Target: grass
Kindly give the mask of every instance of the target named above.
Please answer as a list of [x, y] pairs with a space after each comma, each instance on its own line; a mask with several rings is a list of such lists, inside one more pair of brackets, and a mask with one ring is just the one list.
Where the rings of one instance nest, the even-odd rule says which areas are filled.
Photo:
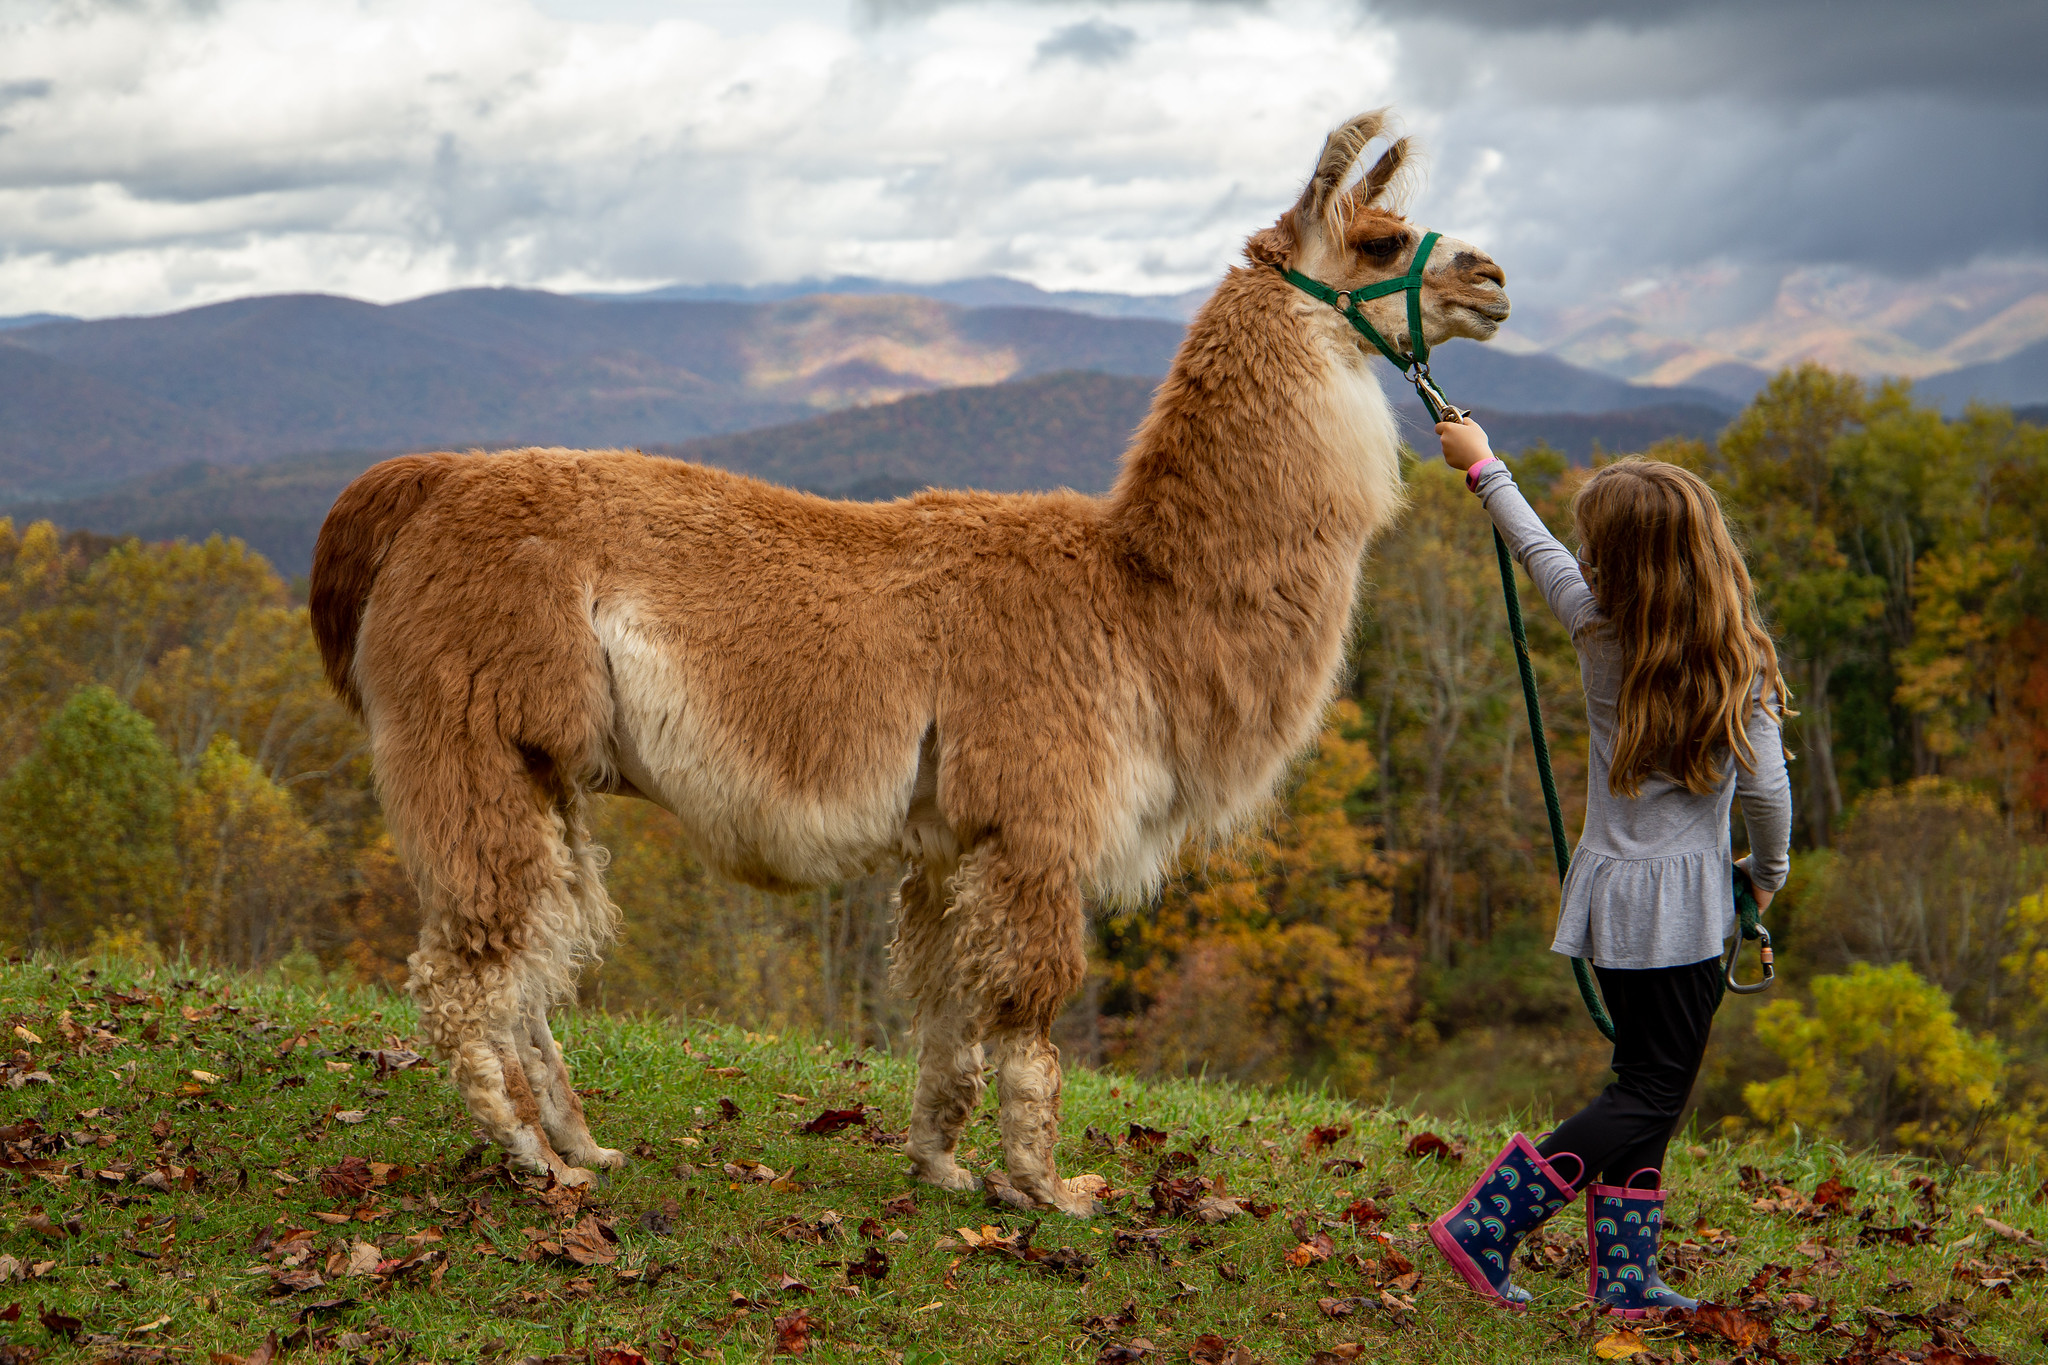
[[[633, 1152], [631, 1164], [586, 1198], [513, 1177], [475, 1139], [453, 1093], [430, 1064], [378, 1073], [374, 1050], [418, 1047], [410, 1005], [384, 992], [132, 967], [31, 961], [0, 967], [0, 1028], [13, 1036], [0, 1097], [6, 1169], [0, 1292], [0, 1360], [262, 1363], [278, 1352], [334, 1362], [760, 1360], [779, 1354], [924, 1365], [968, 1361], [1583, 1361], [1600, 1349], [1642, 1362], [1733, 1358], [1744, 1341], [1783, 1360], [1873, 1362], [1941, 1340], [1957, 1359], [2042, 1360], [2044, 1326], [2039, 1173], [1948, 1170], [1821, 1145], [1676, 1144], [1671, 1165], [1673, 1241], [1689, 1292], [1742, 1309], [1720, 1325], [1645, 1325], [1631, 1337], [1585, 1310], [1577, 1208], [1561, 1217], [1518, 1276], [1539, 1298], [1525, 1317], [1487, 1311], [1443, 1268], [1422, 1232], [1509, 1131], [1490, 1123], [1433, 1121], [1328, 1097], [1075, 1072], [1067, 1087], [1062, 1169], [1101, 1172], [1122, 1195], [1092, 1222], [1028, 1217], [909, 1182], [887, 1135], [904, 1127], [913, 1072], [908, 1061], [708, 1024], [572, 1015], [560, 1026], [599, 1139]], [[1262, 1212], [1207, 1226], [1152, 1211], [1162, 1177], [1219, 1180]], [[1407, 1145], [1426, 1128], [1467, 1149], [1462, 1162], [1410, 1157]], [[822, 1111], [862, 1108], [870, 1120], [825, 1137], [798, 1131]], [[997, 1149], [991, 1108], [964, 1139], [969, 1165], [986, 1165]], [[1842, 1213], [1798, 1206], [1831, 1176], [1857, 1190]], [[1360, 1223], [1339, 1216], [1367, 1200], [1386, 1217]]]

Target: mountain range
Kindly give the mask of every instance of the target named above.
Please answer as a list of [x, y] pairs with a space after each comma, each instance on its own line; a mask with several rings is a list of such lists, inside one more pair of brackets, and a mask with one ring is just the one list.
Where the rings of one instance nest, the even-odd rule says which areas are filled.
[[928, 391], [1079, 368], [1133, 376], [1162, 375], [1182, 334], [1178, 323], [1146, 318], [1107, 318], [1051, 309], [967, 308], [909, 296], [812, 296], [766, 303], [662, 300], [603, 303], [534, 291], [477, 288], [386, 306], [315, 294], [248, 299], [153, 318], [44, 322], [0, 332], [0, 496], [57, 496], [198, 460], [234, 466], [329, 450], [523, 444], [613, 445], [669, 442], [795, 420], [823, 411]]
[[1515, 328], [1523, 343], [1585, 367], [1644, 384], [1687, 384], [1714, 389], [1744, 402], [1783, 365], [1810, 360], [1870, 378], [1901, 377], [1917, 381], [1919, 393], [1953, 411], [1973, 398], [2001, 404], [2048, 401], [2048, 261], [1978, 261], [1918, 278], [1898, 279], [1844, 267], [1803, 267], [1772, 278], [1729, 266], [1712, 266], [1631, 287], [1616, 296], [1565, 309], [1519, 309]]
[[[340, 487], [377, 460], [408, 449], [626, 445], [714, 464], [834, 497], [892, 497], [926, 485], [1104, 490], [1182, 335], [1164, 300], [1136, 301], [1124, 316], [1101, 296], [1043, 295], [1015, 282], [961, 281], [951, 300], [879, 291], [856, 279], [842, 293], [781, 296], [772, 288], [723, 299], [701, 289], [580, 298], [518, 289], [466, 289], [385, 307], [318, 294], [246, 299], [148, 319], [1, 319], [0, 334], [0, 509], [77, 528], [155, 538], [239, 534], [290, 573], [304, 572], [320, 520]], [[1677, 436], [1712, 438], [1747, 395], [1705, 369], [1693, 385], [1643, 385], [1546, 354], [1458, 342], [1433, 355], [1434, 375], [1453, 399], [1473, 406], [1501, 450], [1547, 442], [1577, 459]], [[2048, 366], [2048, 342], [1972, 367], [2019, 391]], [[1418, 446], [1428, 421], [1390, 368], [1380, 374]], [[1967, 369], [1922, 380], [1923, 392], [1950, 403], [1973, 394]]]

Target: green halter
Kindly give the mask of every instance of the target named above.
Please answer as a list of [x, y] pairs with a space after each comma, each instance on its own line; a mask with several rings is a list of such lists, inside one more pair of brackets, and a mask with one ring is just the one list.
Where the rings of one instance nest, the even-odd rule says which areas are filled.
[[[1420, 298], [1423, 272], [1440, 234], [1432, 230], [1419, 241], [1407, 274], [1354, 291], [1340, 291], [1289, 268], [1282, 268], [1283, 276], [1295, 287], [1338, 310], [1355, 329], [1404, 374], [1435, 421], [1448, 420], [1446, 414], [1468, 415], [1452, 405], [1430, 377], [1428, 345], [1423, 334]], [[1409, 348], [1405, 355], [1385, 339], [1363, 314], [1361, 303], [1396, 293], [1405, 293]]]

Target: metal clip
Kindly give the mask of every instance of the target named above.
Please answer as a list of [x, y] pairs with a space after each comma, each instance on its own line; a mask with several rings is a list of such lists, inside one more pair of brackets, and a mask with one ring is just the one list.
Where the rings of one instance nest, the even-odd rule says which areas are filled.
[[1443, 393], [1431, 376], [1427, 363], [1418, 363], [1407, 376], [1434, 421], [1460, 423], [1470, 417], [1470, 410], [1458, 408]]
[[1772, 985], [1775, 977], [1774, 958], [1771, 936], [1768, 930], [1759, 925], [1757, 932], [1762, 975], [1760, 979], [1748, 984], [1739, 983], [1736, 978], [1737, 963], [1743, 939], [1739, 929], [1729, 950], [1726, 966], [1726, 985], [1734, 993], [1746, 995], [1760, 993]]

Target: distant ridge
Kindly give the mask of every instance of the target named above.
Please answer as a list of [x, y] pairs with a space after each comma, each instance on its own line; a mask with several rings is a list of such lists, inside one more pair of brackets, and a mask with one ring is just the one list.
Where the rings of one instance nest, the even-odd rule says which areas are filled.
[[1077, 369], [1136, 376], [1163, 375], [1182, 334], [1179, 324], [1150, 318], [1106, 318], [1049, 309], [969, 308], [902, 296], [799, 298], [770, 303], [646, 301], [608, 304], [532, 291], [475, 288], [384, 307], [320, 294], [245, 299], [153, 318], [45, 322], [0, 333], [0, 498], [75, 496], [124, 478], [197, 460], [217, 465], [251, 464], [325, 450], [552, 444], [587, 446], [676, 441], [773, 424], [909, 394]]
[[[1110, 487], [1131, 434], [1148, 410], [1156, 381], [1148, 378], [1068, 371], [1004, 384], [956, 388], [768, 428], [649, 448], [834, 497], [888, 499], [931, 485], [1013, 491], [1067, 487], [1094, 494]], [[14, 505], [15, 519], [50, 518], [62, 526], [152, 539], [201, 538], [213, 533], [242, 537], [291, 577], [306, 573], [321, 520], [336, 495], [356, 475], [391, 452], [345, 451], [241, 467], [195, 462], [138, 476], [87, 497]], [[1637, 449], [1670, 435], [1712, 437], [1726, 418], [1712, 408], [1682, 404], [1645, 406], [1606, 414], [1478, 412], [1500, 450], [1513, 451], [1544, 442], [1582, 462], [1597, 444], [1610, 451]], [[1418, 408], [1403, 408], [1409, 438], [1419, 450], [1434, 451], [1434, 441]]]
[[759, 285], [674, 285], [628, 293], [582, 293], [578, 297], [600, 302], [669, 301], [769, 302], [816, 295], [909, 295], [967, 307], [1020, 307], [1054, 309], [1105, 317], [1160, 319], [1186, 323], [1214, 288], [1208, 285], [1176, 294], [1140, 295], [1078, 291], [1048, 291], [1024, 281], [998, 276], [986, 276], [932, 284], [907, 283], [860, 276], [838, 277]]

